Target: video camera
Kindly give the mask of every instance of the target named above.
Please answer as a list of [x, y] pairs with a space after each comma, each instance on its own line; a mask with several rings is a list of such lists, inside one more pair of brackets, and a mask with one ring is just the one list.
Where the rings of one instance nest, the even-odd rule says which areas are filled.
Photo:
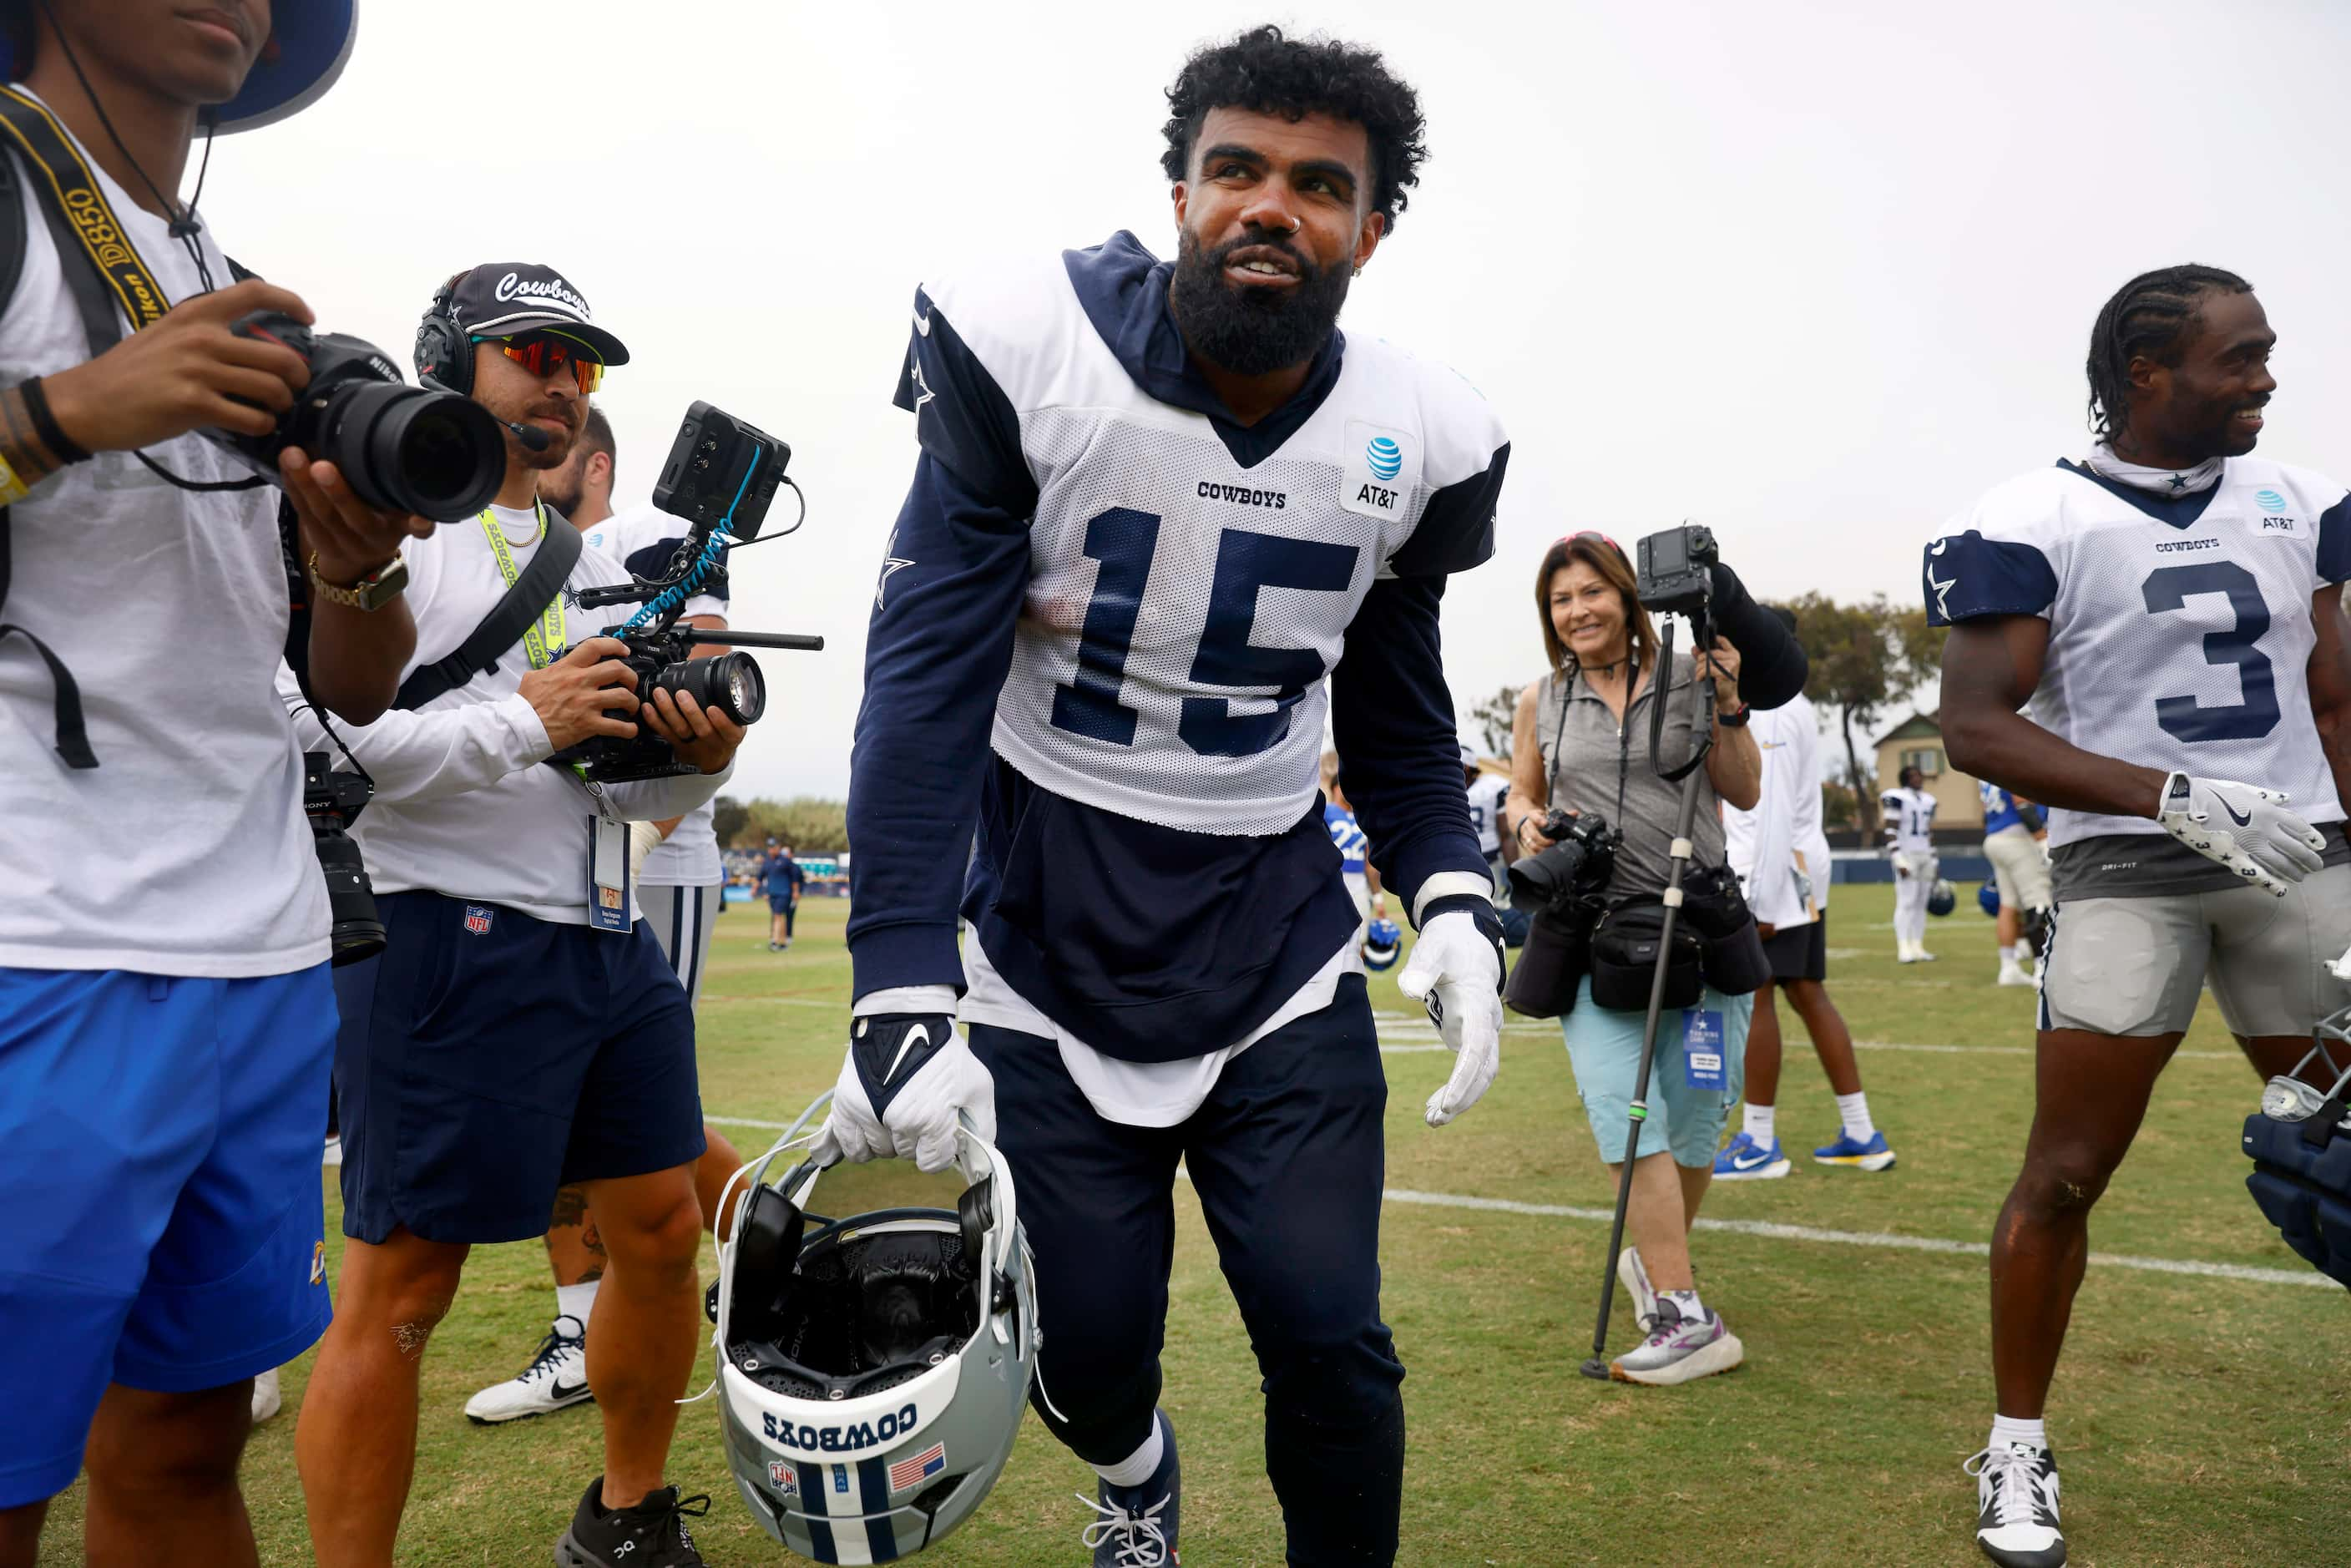
[[[737, 652], [695, 658], [690, 652], [697, 643], [820, 652], [821, 636], [705, 629], [677, 622], [690, 596], [723, 575], [726, 553], [758, 538], [778, 487], [792, 483], [784, 472], [791, 455], [788, 444], [700, 400], [690, 406], [653, 491], [654, 506], [690, 523], [689, 530], [659, 580], [633, 578], [628, 585], [580, 591], [577, 601], [582, 610], [643, 600], [643, 605], [628, 622], [601, 632], [627, 645], [622, 660], [636, 673], [640, 702], [650, 701], [656, 690], [686, 695], [741, 725], [755, 723], [765, 711], [765, 680], [751, 655]], [[586, 779], [600, 783], [665, 778], [695, 772], [659, 737], [642, 725], [635, 737], [591, 737], [547, 759], [561, 767], [577, 764]]]
[[282, 484], [277, 464], [284, 448], [298, 446], [314, 460], [330, 461], [365, 503], [441, 521], [475, 514], [493, 500], [504, 476], [506, 457], [501, 428], [488, 411], [462, 395], [409, 387], [393, 363], [378, 347], [347, 334], [318, 333], [280, 311], [256, 311], [241, 318], [230, 329], [236, 336], [277, 342], [298, 353], [310, 371], [308, 382], [268, 434], [257, 436], [210, 427], [200, 433], [246, 460], [271, 484]]

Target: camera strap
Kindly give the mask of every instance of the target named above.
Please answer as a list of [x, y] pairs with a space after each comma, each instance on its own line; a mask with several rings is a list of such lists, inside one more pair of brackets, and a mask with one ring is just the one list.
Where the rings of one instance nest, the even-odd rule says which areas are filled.
[[[462, 686], [522, 641], [527, 648], [535, 637], [541, 647], [530, 654], [534, 669], [559, 656], [564, 638], [561, 591], [584, 548], [580, 531], [541, 504], [539, 510], [542, 538], [532, 560], [517, 574], [494, 518], [485, 523], [509, 588], [455, 653], [435, 663], [420, 666], [402, 682], [392, 706], [409, 711]], [[560, 526], [549, 526], [550, 516]], [[553, 642], [546, 641], [551, 625]]]

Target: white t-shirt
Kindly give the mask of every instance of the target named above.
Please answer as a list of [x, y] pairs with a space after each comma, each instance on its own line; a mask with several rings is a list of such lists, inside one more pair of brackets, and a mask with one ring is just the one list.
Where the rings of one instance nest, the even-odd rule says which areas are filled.
[[[0, 639], [0, 967], [47, 969], [116, 969], [187, 977], [245, 977], [295, 972], [329, 957], [327, 894], [301, 808], [301, 751], [270, 686], [287, 637], [287, 595], [274, 486], [208, 495], [174, 489], [125, 452], [105, 452], [47, 478], [9, 511], [10, 580], [0, 622], [28, 629], [57, 653], [78, 681], [97, 769], [69, 769], [55, 751], [54, 685], [47, 666], [21, 634]], [[27, 188], [20, 192], [26, 243], [22, 275], [0, 320], [0, 386], [64, 371], [89, 359], [88, 342], [47, 224]], [[184, 246], [100, 172], [98, 183], [169, 302], [203, 292], [202, 277]], [[147, 449], [172, 473], [198, 483], [247, 478], [254, 470], [209, 441], [192, 434]], [[207, 233], [197, 237], [214, 281], [232, 281], [225, 258]]]
[[[653, 579], [661, 577], [689, 529], [686, 522], [647, 503], [627, 508], [582, 531], [585, 543], [617, 560], [637, 577]], [[713, 801], [690, 811], [666, 839], [651, 850], [640, 869], [641, 885], [712, 885], [725, 880], [715, 829]], [[713, 615], [725, 624], [728, 600], [722, 585], [716, 592], [697, 593], [684, 601], [683, 616]], [[624, 620], [628, 607], [615, 607], [611, 613]]]
[[1756, 710], [1750, 727], [1761, 755], [1761, 785], [1757, 808], [1747, 811], [1725, 803], [1723, 810], [1727, 859], [1742, 882], [1750, 907], [1759, 922], [1777, 927], [1809, 924], [1813, 917], [1802, 894], [1797, 877], [1796, 809], [1806, 785], [1799, 729], [1811, 724], [1809, 705], [1799, 714], [1792, 706], [1769, 711]]
[[1783, 728], [1792, 733], [1792, 776], [1800, 781], [1792, 814], [1792, 846], [1811, 887], [1815, 909], [1824, 914], [1830, 903], [1834, 864], [1823, 821], [1823, 782], [1818, 716], [1809, 699], [1800, 695], [1782, 709]]
[[[377, 893], [423, 890], [515, 908], [542, 921], [588, 924], [591, 815], [644, 821], [684, 814], [713, 798], [726, 775], [695, 775], [604, 786], [592, 792], [570, 769], [539, 765], [554, 750], [538, 715], [518, 686], [529, 667], [518, 641], [494, 666], [413, 711], [392, 711], [365, 727], [337, 724], [336, 730], [374, 779], [377, 792], [353, 829]], [[455, 653], [507, 590], [480, 521], [443, 524], [430, 538], [402, 546], [411, 574], [407, 594], [417, 626], [416, 651], [402, 676]], [[520, 572], [539, 546], [534, 512], [490, 507]], [[593, 548], [582, 549], [565, 591], [626, 581], [620, 564]], [[566, 604], [566, 643], [580, 641], [605, 624], [606, 612]], [[305, 744], [329, 749], [314, 714], [296, 716]], [[289, 708], [301, 702], [290, 671], [280, 669], [278, 689]]]
[[1472, 823], [1479, 836], [1480, 851], [1490, 862], [1500, 854], [1499, 824], [1503, 803], [1509, 790], [1509, 779], [1503, 774], [1481, 773], [1478, 779], [1468, 785], [1468, 797]]

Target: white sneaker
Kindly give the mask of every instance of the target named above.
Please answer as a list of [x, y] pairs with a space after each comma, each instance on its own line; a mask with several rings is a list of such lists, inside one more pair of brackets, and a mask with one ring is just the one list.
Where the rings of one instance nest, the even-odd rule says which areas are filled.
[[1738, 1367], [1743, 1361], [1743, 1345], [1712, 1309], [1706, 1309], [1702, 1321], [1685, 1320], [1674, 1300], [1658, 1301], [1656, 1319], [1644, 1343], [1611, 1362], [1612, 1380], [1668, 1387]]
[[1617, 1278], [1632, 1299], [1635, 1321], [1645, 1337], [1651, 1332], [1656, 1313], [1656, 1294], [1635, 1248], [1627, 1247], [1619, 1254]]
[[515, 1378], [482, 1389], [465, 1405], [465, 1415], [475, 1424], [496, 1424], [553, 1413], [593, 1399], [585, 1374], [584, 1325], [569, 1314], [557, 1317], [529, 1365]]
[[2036, 979], [2013, 962], [2004, 964], [2001, 967], [1996, 984], [2001, 987], [2033, 987], [2037, 985]]
[[279, 1369], [273, 1368], [254, 1377], [251, 1399], [251, 1421], [256, 1426], [266, 1422], [279, 1414], [282, 1408], [282, 1397]]
[[1984, 1555], [2002, 1568], [2064, 1568], [2067, 1552], [2059, 1525], [2059, 1480], [2052, 1452], [2022, 1442], [1989, 1448], [1968, 1459], [1962, 1469], [1978, 1479], [1980, 1512], [1977, 1538]]
[[339, 1134], [327, 1137], [323, 1145], [322, 1167], [340, 1167], [343, 1162], [341, 1139]]
[[1937, 962], [1938, 956], [1925, 949], [1922, 943], [1913, 948], [1913, 962]]

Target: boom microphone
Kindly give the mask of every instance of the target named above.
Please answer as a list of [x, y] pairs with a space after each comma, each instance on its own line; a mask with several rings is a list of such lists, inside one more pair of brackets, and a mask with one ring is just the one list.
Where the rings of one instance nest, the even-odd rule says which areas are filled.
[[544, 451], [550, 444], [550, 438], [544, 431], [512, 421], [498, 422], [515, 434], [518, 441], [528, 449], [533, 452]]

